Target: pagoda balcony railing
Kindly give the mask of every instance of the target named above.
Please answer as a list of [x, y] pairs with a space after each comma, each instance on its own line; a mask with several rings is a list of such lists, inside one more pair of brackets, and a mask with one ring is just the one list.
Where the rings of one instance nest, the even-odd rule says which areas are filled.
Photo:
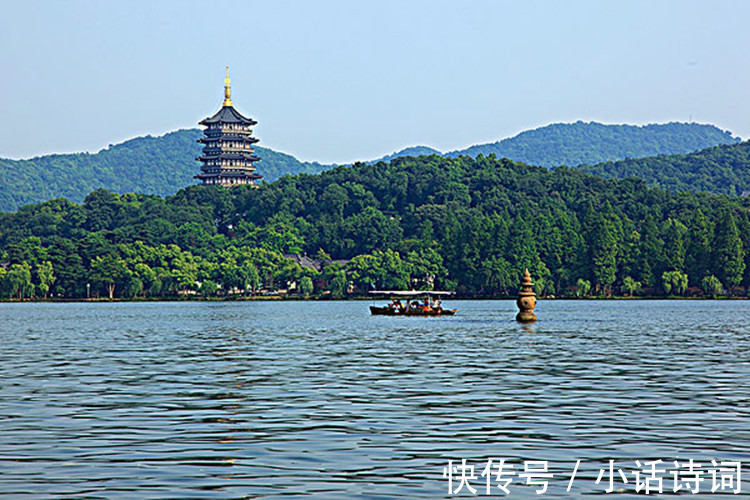
[[229, 152], [225, 151], [223, 152], [216, 152], [212, 153], [210, 152], [204, 152], [200, 158], [204, 158], [207, 160], [237, 160], [256, 161], [258, 160], [257, 156], [253, 153], [239, 152]]
[[245, 126], [228, 124], [225, 124], [219, 127], [223, 130], [242, 131], [249, 131], [250, 129], [251, 128]]
[[206, 144], [214, 144], [220, 142], [231, 142], [250, 143], [254, 143], [259, 142], [258, 139], [251, 136], [238, 136], [228, 137], [224, 135], [219, 134], [214, 136], [208, 135], [197, 142], [202, 142]]
[[241, 147], [226, 147], [220, 148], [212, 147], [210, 148], [204, 148], [203, 152], [208, 155], [213, 154], [218, 154], [230, 152], [239, 153], [247, 153], [251, 154], [255, 152], [254, 148], [250, 147], [243, 148]]
[[252, 128], [235, 127], [223, 126], [212, 126], [206, 129], [207, 133], [215, 132], [220, 133], [225, 133], [230, 132], [234, 133], [251, 134], [252, 132]]
[[246, 132], [232, 131], [210, 130], [206, 130], [204, 135], [211, 139], [223, 136], [228, 135], [242, 136], [244, 140], [253, 139], [251, 130]]
[[253, 169], [257, 168], [249, 161], [245, 161], [237, 160], [238, 163], [228, 162], [219, 162], [221, 163], [213, 162], [206, 162], [204, 166], [210, 169], [238, 168], [245, 169]]
[[243, 132], [239, 131], [227, 131], [216, 129], [208, 129], [204, 131], [204, 135], [209, 138], [213, 139], [218, 138], [229, 135], [240, 136], [245, 140], [251, 140], [256, 139], [252, 135], [252, 131], [247, 131]]
[[204, 147], [213, 148], [251, 148], [253, 144], [258, 141], [248, 141], [233, 139], [229, 140], [225, 138], [217, 138], [216, 140], [206, 143]]

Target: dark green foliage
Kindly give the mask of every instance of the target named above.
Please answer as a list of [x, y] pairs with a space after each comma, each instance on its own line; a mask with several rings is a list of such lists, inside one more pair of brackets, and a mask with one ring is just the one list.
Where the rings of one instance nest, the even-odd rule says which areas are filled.
[[[82, 153], [49, 155], [26, 160], [14, 160], [0, 159], [0, 211], [16, 210], [20, 206], [53, 198], [62, 197], [80, 203], [86, 194], [101, 188], [118, 193], [134, 192], [164, 196], [173, 194], [183, 187], [198, 183], [193, 177], [199, 172], [200, 163], [194, 159], [200, 155], [202, 145], [196, 142], [203, 134], [199, 129], [178, 130], [159, 137], [148, 136], [136, 138], [107, 148], [95, 154]], [[292, 156], [257, 146], [257, 153], [262, 159], [257, 169], [268, 183], [284, 175], [300, 173], [317, 173], [330, 166], [307, 162], [301, 162]]]
[[[549, 170], [490, 157], [447, 159], [436, 155], [399, 158], [387, 163], [338, 168], [316, 175], [287, 176], [256, 189], [191, 186], [168, 198], [94, 190], [81, 206], [59, 199], [0, 214], [0, 296], [42, 297], [47, 289], [52, 296], [85, 297], [88, 283], [94, 297], [172, 296], [194, 293], [228, 296], [296, 286], [341, 297], [352, 288], [361, 293], [376, 288], [447, 288], [474, 295], [513, 295], [524, 268], [530, 269], [540, 293], [566, 295], [609, 294], [618, 289], [628, 294], [701, 293], [699, 289], [685, 290], [685, 274], [693, 287], [706, 285], [714, 293], [716, 286], [702, 278], [715, 274], [733, 294], [750, 285], [745, 247], [750, 247], [750, 200], [700, 193], [675, 195], [648, 187], [642, 179], [607, 180], [565, 167]], [[302, 267], [284, 253], [314, 255], [322, 268]]]
[[688, 286], [688, 276], [680, 271], [668, 271], [663, 273], [662, 278], [662, 285], [664, 290], [667, 295], [684, 295]]
[[711, 265], [711, 246], [712, 236], [708, 220], [700, 209], [694, 213], [689, 223], [687, 239], [688, 243], [686, 254], [686, 261], [687, 273], [690, 278], [690, 284], [693, 286], [700, 286], [702, 279], [706, 276]]
[[718, 272], [715, 273], [718, 277], [725, 285], [730, 287], [739, 285], [742, 279], [745, 267], [743, 245], [732, 213], [724, 209], [716, 225], [715, 234], [715, 238], [713, 244], [713, 256], [712, 263], [714, 267]]
[[680, 222], [670, 218], [665, 223], [665, 228], [663, 232], [663, 238], [665, 242], [665, 268], [671, 271], [684, 271], [685, 267], [685, 249], [684, 238], [687, 231], [686, 227]]
[[[23, 205], [60, 197], [80, 203], [86, 194], [101, 188], [118, 193], [134, 192], [163, 196], [172, 195], [181, 188], [196, 184], [194, 177], [199, 171], [199, 163], [193, 159], [200, 155], [202, 146], [195, 141], [203, 135], [199, 129], [177, 131], [158, 137], [140, 137], [107, 148], [95, 154], [58, 154], [17, 161], [0, 158], [0, 211], [14, 210]], [[576, 122], [571, 124], [555, 124], [528, 131], [492, 144], [479, 145], [445, 154], [449, 157], [494, 154], [530, 164], [551, 167], [561, 165], [575, 165], [664, 154], [686, 153], [712, 146], [737, 142], [730, 134], [710, 125], [672, 123], [661, 125], [634, 126]], [[302, 173], [315, 174], [334, 166], [313, 162], [302, 162], [292, 156], [259, 146], [256, 150], [262, 161], [258, 163], [258, 171], [268, 183], [285, 175]], [[441, 154], [432, 148], [415, 146], [382, 158], [388, 161], [396, 157]], [[454, 187], [448, 187], [445, 196], [464, 196]]]
[[641, 236], [638, 251], [640, 257], [635, 266], [639, 280], [647, 287], [656, 287], [658, 278], [664, 272], [665, 268], [663, 257], [664, 242], [659, 235], [658, 227], [653, 216], [649, 213], [645, 217], [640, 229]]
[[394, 159], [402, 157], [408, 157], [427, 156], [435, 154], [442, 155], [441, 152], [433, 148], [426, 146], [411, 146], [394, 153], [384, 156], [377, 160], [368, 163], [374, 164], [380, 162], [389, 162]]
[[554, 124], [521, 133], [513, 137], [495, 143], [473, 146], [463, 150], [448, 153], [449, 158], [464, 155], [472, 156], [492, 154], [533, 165], [541, 165], [549, 168], [561, 165], [574, 166], [628, 158], [687, 153], [722, 144], [732, 144], [740, 141], [729, 133], [711, 125], [684, 123], [653, 124], [644, 126], [622, 125], [607, 125], [594, 122], [579, 122], [567, 124]]
[[712, 147], [695, 153], [632, 159], [581, 166], [581, 170], [607, 178], [619, 178], [636, 177], [646, 180], [650, 185], [674, 192], [697, 192], [702, 191], [733, 196], [750, 192], [750, 140], [737, 144]]
[[591, 243], [591, 255], [592, 273], [594, 277], [595, 289], [606, 295], [610, 295], [617, 273], [617, 257], [621, 252], [620, 248], [621, 242], [621, 223], [619, 218], [614, 212], [610, 203], [606, 201], [602, 210], [596, 218], [593, 229], [590, 233]]
[[702, 279], [701, 285], [706, 294], [710, 296], [715, 296], [721, 293], [723, 289], [723, 285], [717, 277], [713, 275], [708, 275]]

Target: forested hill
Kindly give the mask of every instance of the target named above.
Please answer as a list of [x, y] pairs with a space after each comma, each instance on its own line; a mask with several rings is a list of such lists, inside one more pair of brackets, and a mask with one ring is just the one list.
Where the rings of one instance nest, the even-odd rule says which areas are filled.
[[[89, 194], [82, 206], [59, 198], [0, 216], [0, 297], [56, 296], [85, 298], [87, 282], [95, 296], [173, 296], [193, 292], [212, 295], [290, 288], [294, 282], [307, 292], [345, 295], [351, 286], [361, 295], [372, 289], [446, 288], [469, 294], [513, 295], [524, 267], [532, 271], [538, 292], [557, 295], [722, 293], [745, 294], [750, 283], [750, 199], [696, 193], [673, 194], [649, 187], [641, 179], [602, 179], [565, 166], [550, 170], [490, 157], [448, 159], [434, 155], [396, 159], [388, 163], [335, 168], [318, 175], [287, 176], [254, 189], [242, 185], [230, 190], [212, 186], [191, 186], [166, 199], [151, 195], [117, 195], [102, 189]], [[300, 267], [299, 262], [283, 256], [290, 253], [314, 255], [323, 268]]]
[[750, 140], [738, 144], [719, 146], [688, 154], [661, 156], [601, 163], [594, 165], [582, 165], [580, 170], [608, 178], [638, 177], [645, 180], [651, 185], [674, 192], [686, 191], [691, 192], [703, 191], [733, 196], [750, 192]]
[[369, 164], [375, 164], [379, 162], [389, 162], [395, 158], [409, 157], [428, 156], [433, 154], [442, 155], [444, 154], [433, 148], [426, 146], [411, 146], [404, 149], [382, 157], [378, 159], [367, 162]]
[[475, 157], [479, 154], [492, 154], [533, 165], [539, 165], [549, 168], [561, 165], [574, 166], [624, 159], [694, 152], [705, 148], [723, 144], [734, 144], [741, 140], [712, 125], [692, 123], [682, 123], [652, 124], [643, 126], [625, 125], [607, 125], [594, 122], [579, 122], [566, 124], [559, 123], [523, 132], [513, 137], [493, 143], [473, 146], [463, 150], [446, 153], [450, 157], [465, 155]]
[[[157, 137], [148, 136], [136, 138], [107, 148], [95, 154], [86, 153], [49, 155], [26, 160], [14, 160], [0, 159], [0, 211], [12, 211], [25, 204], [61, 197], [80, 203], [89, 192], [101, 187], [119, 193], [134, 192], [166, 196], [197, 182], [193, 177], [199, 172], [200, 163], [194, 159], [200, 154], [202, 146], [196, 142], [203, 134], [199, 129], [181, 130]], [[272, 181], [285, 174], [306, 173], [317, 173], [332, 166], [300, 161], [292, 156], [257, 146], [257, 151], [262, 160], [257, 167], [267, 181]]]
[[[0, 160], [0, 211], [12, 211], [23, 205], [61, 197], [80, 203], [90, 191], [101, 188], [120, 193], [133, 192], [165, 196], [173, 194], [179, 189], [197, 183], [193, 177], [199, 170], [199, 163], [193, 159], [200, 154], [201, 145], [196, 142], [203, 132], [195, 129], [177, 131], [158, 137], [141, 137], [112, 146], [95, 154], [82, 153], [44, 156], [28, 160]], [[528, 131], [492, 144], [479, 145], [443, 155], [450, 157], [494, 154], [529, 164], [547, 166], [593, 164], [603, 161], [663, 154], [686, 153], [713, 146], [738, 142], [729, 133], [710, 125], [671, 123], [660, 125], [635, 126], [577, 122], [572, 124], [555, 124]], [[286, 174], [317, 173], [334, 166], [301, 161], [292, 156], [258, 146], [257, 151], [262, 160], [257, 170], [270, 182]], [[436, 150], [422, 146], [415, 146], [385, 157], [386, 161], [399, 157], [434, 154]]]

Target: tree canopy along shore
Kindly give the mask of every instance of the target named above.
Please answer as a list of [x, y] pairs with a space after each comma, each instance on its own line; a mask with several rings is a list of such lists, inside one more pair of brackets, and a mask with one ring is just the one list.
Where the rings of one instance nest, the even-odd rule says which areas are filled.
[[750, 280], [750, 199], [703, 193], [674, 193], [650, 187], [643, 179], [604, 179], [566, 166], [550, 170], [489, 156], [447, 158], [435, 155], [335, 168], [317, 175], [286, 176], [255, 189], [192, 186], [167, 197], [93, 190], [80, 205], [60, 198], [0, 214], [0, 297], [37, 298], [228, 296], [281, 293], [342, 297], [378, 289], [400, 290], [423, 289], [456, 290], [457, 296], [498, 297], [514, 295], [524, 267], [529, 269], [541, 295], [571, 296], [746, 295]]

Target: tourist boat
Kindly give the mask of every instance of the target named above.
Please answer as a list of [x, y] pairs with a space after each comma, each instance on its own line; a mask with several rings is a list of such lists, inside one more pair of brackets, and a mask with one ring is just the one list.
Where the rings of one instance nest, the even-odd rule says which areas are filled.
[[[384, 306], [370, 306], [371, 315], [400, 316], [450, 316], [456, 313], [458, 309], [446, 309], [442, 307], [439, 297], [452, 295], [454, 292], [438, 291], [370, 291], [371, 295], [382, 295], [391, 297], [391, 302]], [[404, 299], [403, 303], [400, 301]]]

